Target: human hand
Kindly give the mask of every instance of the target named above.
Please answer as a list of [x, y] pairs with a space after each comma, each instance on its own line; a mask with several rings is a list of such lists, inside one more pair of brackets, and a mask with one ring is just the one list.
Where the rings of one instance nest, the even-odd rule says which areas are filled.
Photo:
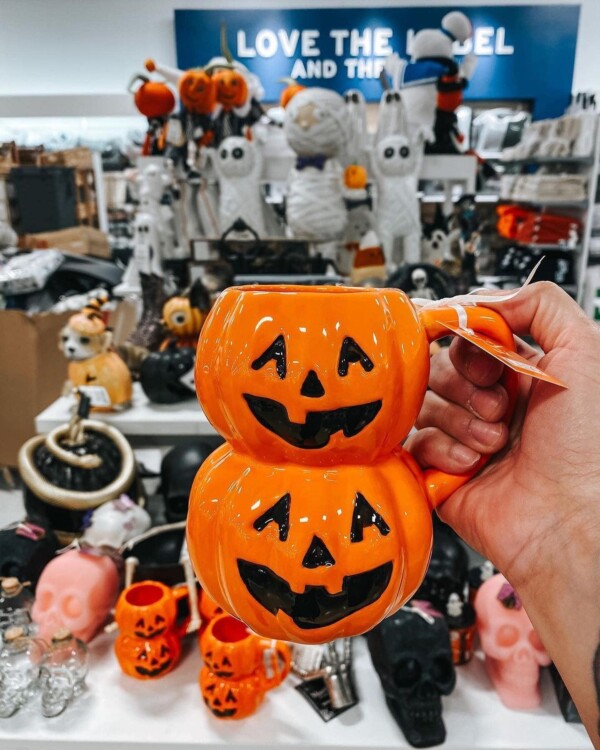
[[[420, 431], [405, 444], [423, 468], [433, 467], [452, 473], [463, 473], [473, 468], [482, 453], [501, 452], [473, 479], [460, 489], [437, 511], [468, 543], [491, 560], [519, 590], [536, 581], [536, 575], [556, 563], [556, 550], [568, 548], [576, 538], [581, 545], [600, 528], [600, 507], [597, 501], [600, 485], [600, 330], [564, 291], [544, 281], [527, 287], [516, 297], [496, 307], [517, 335], [529, 334], [542, 346], [543, 354], [520, 342], [520, 354], [567, 384], [567, 390], [542, 382], [521, 378], [518, 401], [510, 430], [500, 421], [508, 406], [507, 394], [499, 383], [503, 365], [459, 338], [432, 359], [430, 386], [417, 425]], [[599, 544], [596, 538], [588, 540], [590, 545]]]

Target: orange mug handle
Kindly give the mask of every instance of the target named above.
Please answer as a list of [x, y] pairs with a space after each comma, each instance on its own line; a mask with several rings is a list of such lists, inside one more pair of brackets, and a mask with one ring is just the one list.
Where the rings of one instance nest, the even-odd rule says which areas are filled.
[[263, 654], [268, 657], [268, 666], [264, 663], [262, 671], [264, 679], [263, 686], [265, 690], [269, 690], [280, 685], [290, 672], [292, 659], [290, 646], [283, 641], [262, 639], [261, 644], [264, 648]]
[[[493, 340], [510, 351], [516, 351], [513, 333], [503, 317], [495, 311], [484, 307], [472, 306], [461, 308], [466, 313], [466, 322], [468, 328]], [[457, 475], [450, 474], [434, 469], [429, 469], [423, 472], [427, 496], [433, 509], [437, 507], [474, 476], [489, 460], [491, 456], [482, 456], [475, 468], [468, 473]], [[457, 308], [450, 306], [445, 307], [422, 309], [417, 313], [424, 326], [429, 342], [452, 334], [452, 331], [445, 327], [444, 323], [456, 326], [460, 325]], [[509, 405], [503, 421], [509, 425], [514, 410], [518, 387], [518, 374], [505, 366], [501, 381], [508, 394]]]

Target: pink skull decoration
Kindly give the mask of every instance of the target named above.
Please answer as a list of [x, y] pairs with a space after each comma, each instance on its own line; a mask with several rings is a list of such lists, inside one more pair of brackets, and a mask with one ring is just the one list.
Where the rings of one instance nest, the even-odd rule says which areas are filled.
[[488, 674], [504, 705], [512, 709], [531, 709], [539, 706], [541, 699], [539, 687], [539, 666], [548, 666], [551, 661], [518, 598], [504, 577], [498, 574], [485, 581], [479, 589], [474, 604], [477, 615], [477, 625]]
[[82, 641], [88, 642], [105, 622], [108, 615], [117, 598], [119, 587], [119, 575], [114, 562], [108, 556], [96, 556], [73, 549], [55, 557], [44, 569], [37, 585], [35, 599], [32, 610], [32, 619], [38, 625], [40, 637], [49, 642], [54, 634], [60, 629], [65, 628]]

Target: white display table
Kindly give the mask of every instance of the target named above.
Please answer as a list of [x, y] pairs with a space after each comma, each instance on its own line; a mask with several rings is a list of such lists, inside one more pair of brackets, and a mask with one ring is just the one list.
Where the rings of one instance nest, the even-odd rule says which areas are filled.
[[[113, 636], [101, 635], [91, 645], [91, 658], [87, 691], [55, 719], [44, 719], [35, 700], [11, 718], [0, 720], [0, 747], [12, 750], [89, 750], [115, 748], [126, 750], [171, 750], [193, 746], [203, 749], [239, 746], [247, 750], [279, 746], [299, 749], [330, 748], [337, 750], [389, 750], [408, 747], [401, 732], [386, 708], [381, 688], [363, 639], [356, 639], [355, 669], [361, 700], [358, 705], [326, 724], [294, 688], [295, 679], [291, 678], [281, 687], [270, 692], [255, 715], [238, 723], [216, 720], [204, 706], [200, 696], [197, 680], [201, 662], [194, 636], [189, 638], [188, 648], [181, 662], [172, 673], [156, 681], [138, 681], [122, 674], [112, 652]], [[566, 724], [559, 713], [549, 675], [544, 673], [542, 706], [535, 711], [517, 712], [505, 709], [492, 689], [481, 661], [477, 659], [459, 670], [457, 685], [453, 694], [444, 700], [444, 717], [448, 735], [442, 750], [468, 750], [472, 748], [495, 748], [499, 750], [553, 750], [590, 748], [591, 744], [582, 726]]]
[[[133, 407], [122, 412], [110, 413], [92, 413], [91, 418], [104, 421], [116, 427], [131, 440], [133, 445], [151, 442], [153, 438], [166, 443], [168, 438], [179, 438], [193, 436], [212, 435], [216, 434], [200, 407], [195, 397], [181, 403], [169, 405], [152, 404], [144, 394], [139, 383], [134, 383]], [[35, 424], [37, 432], [47, 432], [69, 421], [74, 400], [71, 396], [59, 398], [36, 417]]]

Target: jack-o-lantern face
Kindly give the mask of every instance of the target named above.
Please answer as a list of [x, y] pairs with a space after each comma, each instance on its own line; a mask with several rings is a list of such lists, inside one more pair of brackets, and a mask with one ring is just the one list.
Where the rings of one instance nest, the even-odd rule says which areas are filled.
[[176, 601], [169, 587], [155, 581], [144, 581], [130, 586], [120, 595], [115, 612], [115, 619], [121, 631], [145, 639], [154, 638], [173, 628], [176, 618], [177, 608]]
[[233, 446], [268, 460], [285, 460], [303, 464], [354, 462], [366, 463], [398, 446], [412, 428], [422, 402], [428, 380], [429, 360], [427, 337], [408, 299], [399, 290], [285, 286], [232, 288], [224, 292], [207, 318], [200, 337], [196, 367], [196, 382], [201, 404], [210, 421]]
[[264, 697], [264, 688], [261, 687], [259, 679], [255, 676], [246, 677], [239, 680], [231, 680], [220, 678], [205, 666], [200, 673], [200, 687], [204, 702], [213, 715], [220, 719], [241, 719], [250, 715], [258, 708]]
[[248, 96], [248, 87], [245, 78], [239, 71], [233, 69], [223, 68], [217, 70], [213, 76], [213, 80], [215, 88], [217, 101], [222, 105], [225, 110], [229, 110], [235, 107], [241, 107], [246, 103]]
[[[337, 637], [358, 635], [393, 612], [415, 592], [425, 572], [431, 548], [431, 517], [424, 491], [410, 460], [402, 453], [370, 466], [367, 472], [360, 466], [312, 467], [284, 464], [265, 473], [246, 456], [240, 457], [226, 445], [214, 452], [204, 465], [192, 489], [188, 518], [188, 550], [202, 585], [216, 601], [260, 635], [296, 642], [321, 643]], [[220, 536], [217, 530], [226, 522], [228, 532]]]
[[179, 81], [178, 85], [181, 102], [188, 111], [197, 114], [209, 115], [214, 108], [216, 103], [215, 88], [213, 80], [210, 75], [201, 69], [192, 69], [185, 72]]
[[127, 635], [120, 635], [115, 642], [115, 652], [120, 665], [124, 673], [137, 679], [151, 679], [163, 676], [174, 668], [179, 660], [181, 648], [178, 639], [169, 632], [149, 639], [144, 639]]
[[204, 312], [192, 306], [189, 299], [185, 297], [173, 297], [167, 301], [163, 307], [163, 320], [165, 325], [174, 336], [181, 338], [198, 336], [205, 318]]

